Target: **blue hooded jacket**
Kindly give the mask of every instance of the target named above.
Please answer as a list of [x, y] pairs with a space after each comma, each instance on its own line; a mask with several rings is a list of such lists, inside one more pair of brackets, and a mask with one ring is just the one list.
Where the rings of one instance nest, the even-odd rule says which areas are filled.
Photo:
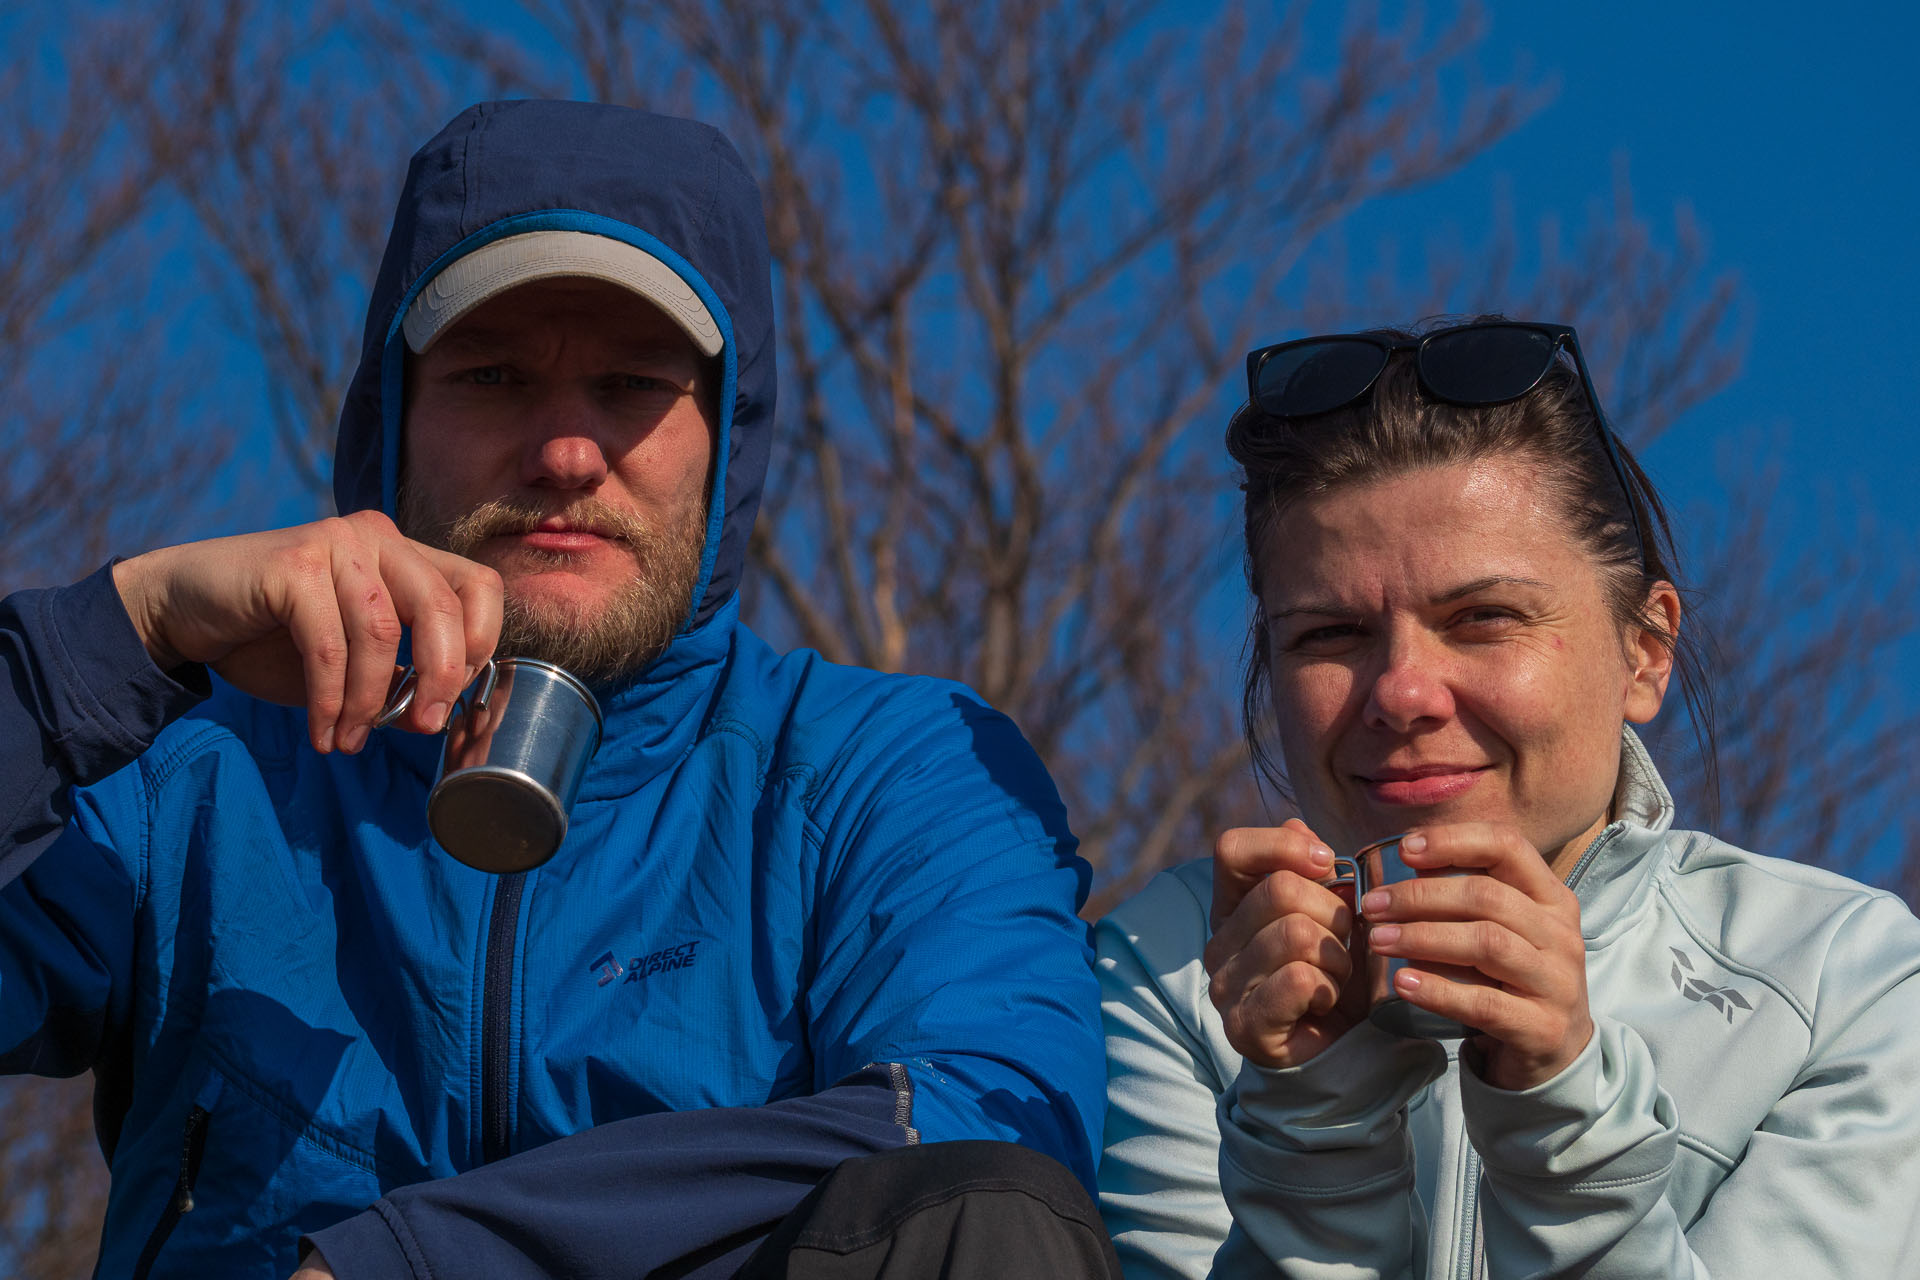
[[1055, 1156], [1089, 1182], [1105, 1102], [1097, 1000], [1079, 908], [1088, 885], [1055, 790], [1016, 728], [960, 685], [833, 666], [809, 651], [778, 655], [738, 621], [737, 589], [769, 450], [775, 393], [773, 325], [759, 193], [726, 139], [697, 123], [588, 104], [513, 101], [468, 109], [414, 157], [369, 310], [363, 355], [343, 408], [334, 482], [340, 509], [393, 508], [405, 359], [398, 317], [437, 269], [499, 236], [544, 228], [588, 231], [635, 243], [673, 267], [703, 299], [725, 336], [711, 524], [688, 623], [660, 660], [601, 696], [607, 726], [558, 855], [534, 872], [496, 877], [465, 867], [434, 846], [424, 822], [439, 740], [387, 729], [353, 757], [312, 752], [301, 711], [252, 701], [194, 669], [164, 674], [148, 660], [105, 570], [70, 588], [19, 593], [0, 604], [0, 811], [0, 1071], [97, 1072], [97, 1126], [113, 1172], [100, 1275], [285, 1277], [308, 1236], [343, 1277], [725, 1275], [839, 1159], [921, 1140], [1009, 1138]]

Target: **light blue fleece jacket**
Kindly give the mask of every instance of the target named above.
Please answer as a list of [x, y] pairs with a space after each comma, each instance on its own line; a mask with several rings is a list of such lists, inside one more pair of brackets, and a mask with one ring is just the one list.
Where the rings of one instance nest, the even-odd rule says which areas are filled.
[[1584, 1052], [1557, 1077], [1522, 1093], [1492, 1088], [1459, 1060], [1459, 1043], [1398, 1039], [1365, 1023], [1306, 1065], [1281, 1071], [1245, 1064], [1226, 1040], [1199, 957], [1208, 937], [1211, 864], [1200, 860], [1163, 874], [1099, 925], [1096, 934], [1109, 1060], [1109, 1099], [1100, 1201], [1130, 1279], [1213, 1276], [1361, 1280], [1368, 1277], [1890, 1277], [1920, 1274], [1920, 923], [1898, 899], [1816, 868], [1750, 854], [1702, 833], [1672, 830], [1672, 800], [1637, 740], [1627, 733], [1615, 820], [1568, 878], [1580, 900], [1595, 1034]]

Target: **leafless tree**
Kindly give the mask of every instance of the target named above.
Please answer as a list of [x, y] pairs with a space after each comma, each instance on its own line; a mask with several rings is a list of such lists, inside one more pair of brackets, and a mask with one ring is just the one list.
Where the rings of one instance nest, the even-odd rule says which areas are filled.
[[[366, 294], [405, 154], [465, 101], [495, 93], [583, 97], [695, 113], [725, 126], [763, 182], [780, 307], [783, 439], [753, 545], [747, 611], [757, 627], [841, 661], [962, 678], [1018, 719], [1053, 769], [1098, 879], [1090, 914], [1104, 910], [1168, 862], [1205, 852], [1212, 831], [1266, 811], [1238, 736], [1235, 674], [1245, 599], [1238, 577], [1237, 494], [1219, 442], [1247, 347], [1294, 332], [1491, 308], [1577, 323], [1614, 418], [1641, 449], [1736, 373], [1741, 339], [1734, 284], [1714, 270], [1684, 217], [1665, 230], [1635, 211], [1623, 180], [1610, 207], [1581, 229], [1496, 227], [1484, 240], [1436, 239], [1413, 265], [1368, 248], [1347, 260], [1371, 206], [1444, 177], [1507, 133], [1545, 99], [1538, 86], [1482, 66], [1480, 19], [1471, 8], [1433, 25], [1365, 10], [1328, 35], [1297, 6], [1195, 13], [1144, 0], [1004, 0], [994, 3], [779, 0], [521, 0], [479, 21], [452, 0], [319, 0], [291, 11], [256, 0], [183, 2], [128, 14], [120, 46], [165, 52], [104, 71], [100, 136], [127, 141], [133, 193], [88, 254], [138, 247], [152, 199], [183, 227], [195, 294], [220, 299], [221, 340], [267, 369], [273, 438], [318, 511], [327, 509], [327, 458]], [[1896, 751], [1919, 727], [1877, 700], [1870, 666], [1915, 625], [1911, 612], [1811, 568], [1738, 496], [1691, 539], [1701, 600], [1729, 659], [1720, 689], [1729, 830], [1763, 849], [1840, 860], [1843, 846], [1901, 826]], [[108, 422], [127, 440], [169, 424], [175, 393], [134, 367], [85, 412], [57, 405], [53, 423]], [[26, 440], [0, 498], [109, 473], [112, 456], [53, 456], [44, 433]], [[47, 1167], [0, 1158], [0, 1194], [98, 1216], [81, 1193], [46, 1188]], [[0, 224], [27, 228], [33, 268], [58, 262], [69, 223], [35, 222], [4, 188]], [[1, 1216], [0, 1262], [27, 1257], [38, 1209]], [[1680, 737], [1655, 741], [1690, 798], [1701, 789]], [[9, 138], [25, 173], [59, 145], [53, 133]], [[45, 269], [54, 300], [77, 297], [83, 266]], [[48, 1105], [43, 1117], [79, 1133], [74, 1111]], [[78, 1257], [31, 1275], [82, 1275]], [[1744, 496], [1764, 493], [1764, 477], [1737, 473]], [[4, 531], [10, 552], [32, 536], [26, 524]]]
[[[0, 132], [0, 427], [0, 590], [71, 580], [100, 565], [114, 550], [155, 544], [183, 532], [182, 519], [211, 514], [201, 495], [226, 454], [225, 434], [218, 420], [203, 420], [191, 437], [180, 434], [178, 416], [193, 402], [181, 375], [194, 359], [171, 345], [161, 326], [127, 305], [154, 288], [165, 244], [143, 222], [153, 211], [158, 171], [133, 144], [124, 119], [98, 87], [110, 76], [149, 71], [160, 52], [137, 16], [74, 29], [42, 12], [14, 10], [0, 15], [11, 56], [0, 74], [0, 107], [10, 124]], [[87, 1080], [0, 1081], [0, 1274], [79, 1277], [91, 1271], [107, 1179], [93, 1139]]]

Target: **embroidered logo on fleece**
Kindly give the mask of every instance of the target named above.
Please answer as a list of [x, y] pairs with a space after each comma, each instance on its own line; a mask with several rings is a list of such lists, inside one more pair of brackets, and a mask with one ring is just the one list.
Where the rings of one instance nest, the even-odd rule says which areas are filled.
[[635, 956], [622, 963], [610, 949], [590, 963], [589, 972], [595, 976], [597, 986], [604, 987], [622, 979], [627, 983], [642, 981], [657, 973], [692, 967], [696, 960], [698, 943], [697, 939], [639, 956]]
[[1752, 1006], [1739, 992], [1729, 987], [1716, 987], [1692, 975], [1695, 966], [1690, 957], [1680, 949], [1669, 947], [1675, 961], [1671, 969], [1671, 977], [1676, 987], [1684, 997], [1691, 1001], [1706, 1003], [1724, 1014], [1729, 1024], [1733, 1021], [1734, 1009], [1751, 1010]]

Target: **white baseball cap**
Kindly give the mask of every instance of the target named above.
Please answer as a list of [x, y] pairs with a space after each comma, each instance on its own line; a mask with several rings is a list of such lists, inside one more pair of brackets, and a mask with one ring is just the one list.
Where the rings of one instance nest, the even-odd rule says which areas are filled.
[[722, 335], [709, 310], [690, 286], [671, 268], [651, 254], [623, 241], [585, 232], [550, 230], [518, 234], [493, 241], [447, 265], [422, 288], [407, 311], [402, 327], [409, 349], [418, 355], [475, 307], [510, 288], [538, 280], [569, 277], [597, 278], [626, 288], [654, 304], [684, 330], [703, 356], [715, 356], [723, 346]]

